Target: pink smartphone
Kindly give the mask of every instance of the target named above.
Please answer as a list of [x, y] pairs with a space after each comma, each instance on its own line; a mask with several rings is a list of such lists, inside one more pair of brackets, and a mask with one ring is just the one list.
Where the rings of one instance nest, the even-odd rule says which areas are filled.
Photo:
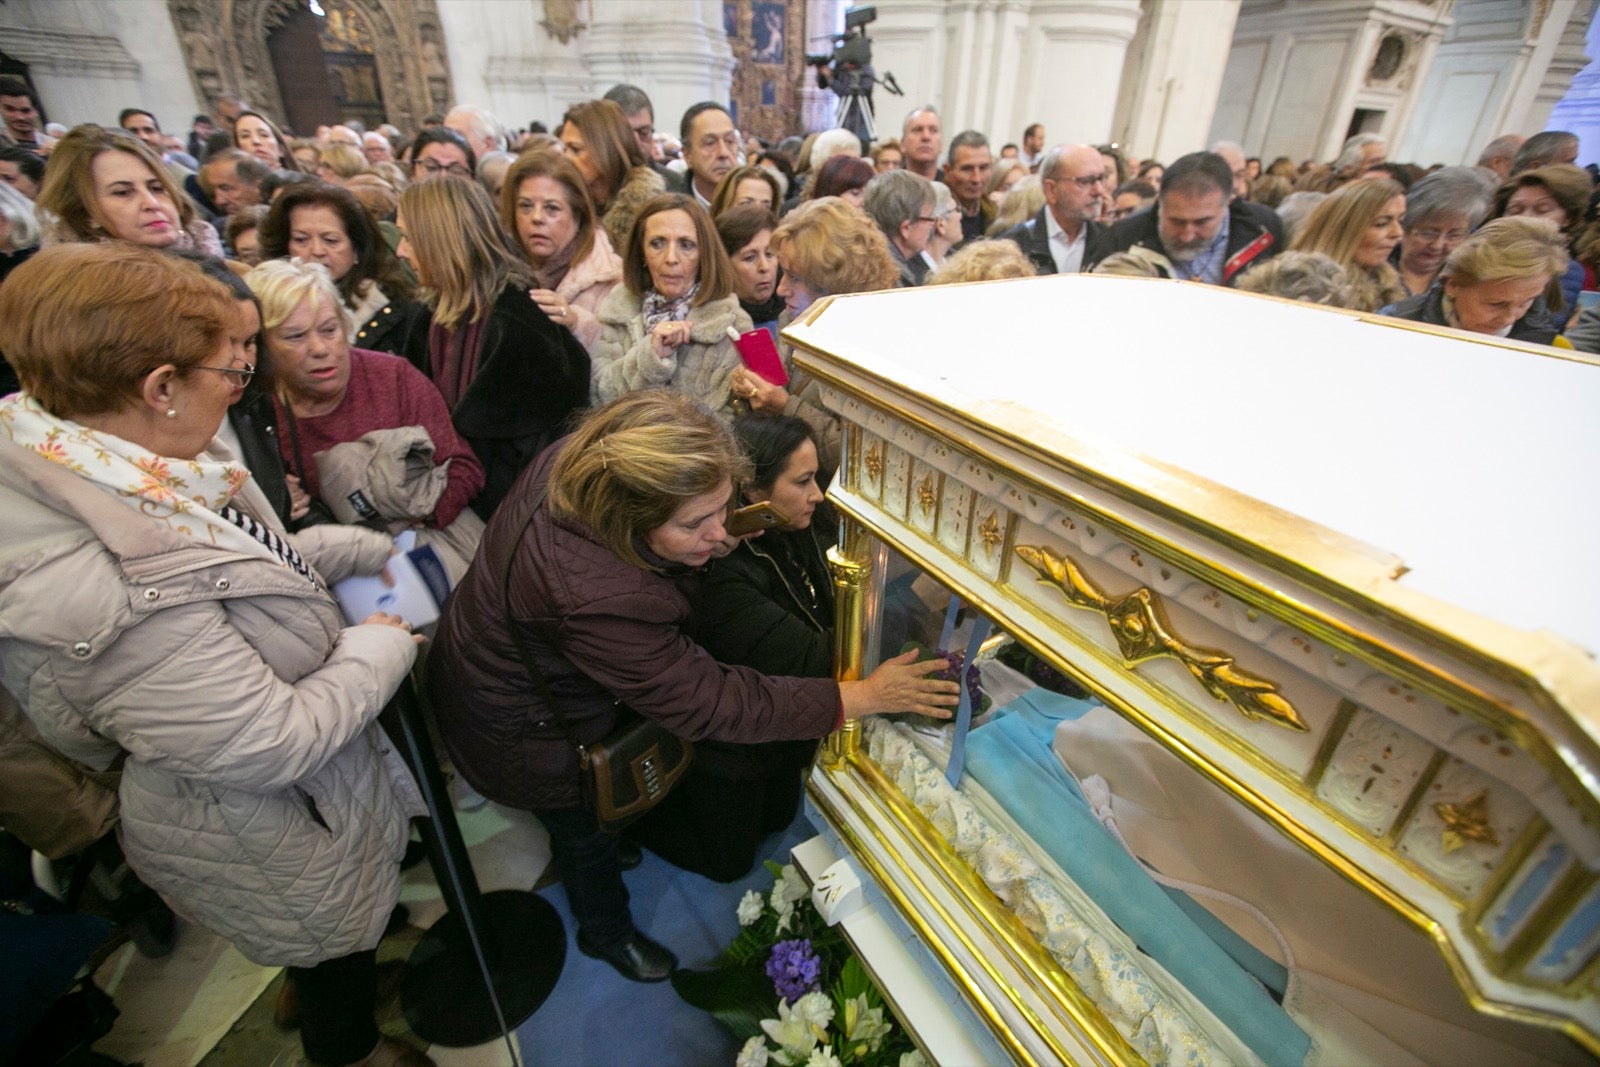
[[[734, 335], [733, 339], [742, 361], [748, 369], [773, 385], [787, 386], [789, 379], [771, 333], [764, 328], [758, 328], [739, 335]], [[730, 328], [728, 332], [732, 336], [735, 332]]]

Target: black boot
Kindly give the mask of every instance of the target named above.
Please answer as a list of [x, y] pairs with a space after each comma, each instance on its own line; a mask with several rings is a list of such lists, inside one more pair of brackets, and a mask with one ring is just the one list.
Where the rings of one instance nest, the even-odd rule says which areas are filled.
[[671, 951], [637, 931], [615, 946], [604, 948], [592, 945], [580, 929], [577, 935], [577, 948], [586, 955], [607, 962], [628, 980], [643, 983], [661, 982], [669, 978], [677, 966], [677, 959]]

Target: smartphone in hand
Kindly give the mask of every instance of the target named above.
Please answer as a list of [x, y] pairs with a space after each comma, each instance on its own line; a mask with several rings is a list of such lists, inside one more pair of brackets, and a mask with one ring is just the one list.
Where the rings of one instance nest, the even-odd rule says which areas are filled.
[[779, 386], [787, 386], [789, 378], [771, 333], [764, 328], [758, 328], [739, 335], [730, 328], [728, 332], [732, 338], [742, 361], [749, 370], [771, 384]]
[[723, 526], [729, 536], [740, 537], [759, 531], [774, 529], [787, 525], [789, 519], [768, 501], [764, 501], [731, 511]]

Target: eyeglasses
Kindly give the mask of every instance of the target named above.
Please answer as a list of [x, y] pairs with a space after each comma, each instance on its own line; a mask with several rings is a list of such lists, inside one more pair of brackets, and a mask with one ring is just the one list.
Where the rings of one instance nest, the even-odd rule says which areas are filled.
[[247, 386], [252, 379], [256, 371], [255, 365], [247, 362], [241, 367], [218, 367], [198, 366], [192, 369], [216, 372], [236, 377], [240, 389]]
[[446, 174], [457, 176], [468, 176], [470, 172], [464, 164], [453, 162], [449, 164], [442, 164], [432, 159], [417, 160], [414, 165], [416, 169], [424, 172], [431, 176]]
[[1052, 177], [1044, 180], [1059, 183], [1069, 182], [1083, 189], [1091, 189], [1107, 181], [1103, 175], [1093, 175], [1080, 177]]
[[1442, 242], [1451, 243], [1458, 243], [1466, 238], [1470, 233], [1466, 230], [1458, 230], [1442, 231], [1430, 229], [1413, 229], [1410, 234], [1425, 244], [1433, 244]]
[[916, 222], [923, 222], [937, 224], [941, 221], [939, 217], [918, 216], [909, 221]]

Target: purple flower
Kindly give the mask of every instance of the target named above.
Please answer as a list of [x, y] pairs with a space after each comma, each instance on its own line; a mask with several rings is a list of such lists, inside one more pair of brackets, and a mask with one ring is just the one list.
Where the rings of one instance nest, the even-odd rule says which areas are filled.
[[774, 945], [765, 969], [766, 975], [774, 982], [775, 990], [791, 1006], [803, 995], [817, 988], [820, 975], [820, 962], [807, 939], [797, 939], [779, 942]]

